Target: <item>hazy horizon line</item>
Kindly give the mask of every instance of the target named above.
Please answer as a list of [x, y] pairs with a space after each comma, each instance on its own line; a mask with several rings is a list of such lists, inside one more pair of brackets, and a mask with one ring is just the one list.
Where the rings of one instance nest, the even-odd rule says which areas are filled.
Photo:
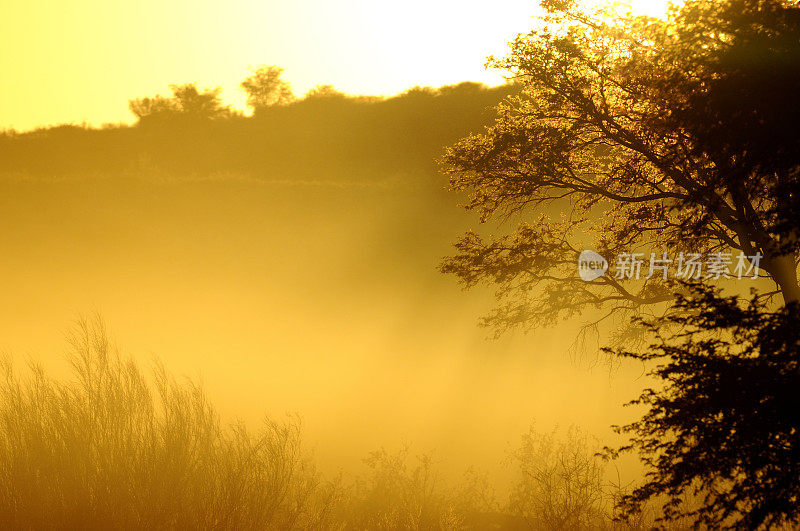
[[[280, 106], [289, 106], [307, 100], [312, 91], [321, 87], [330, 87], [343, 96], [353, 99], [373, 99], [380, 101], [400, 97], [416, 89], [426, 89], [439, 90], [443, 88], [456, 86], [467, 83], [473, 83], [487, 89], [494, 89], [510, 83], [514, 80], [507, 79], [502, 83], [492, 84], [470, 79], [466, 79], [455, 83], [448, 83], [437, 86], [414, 84], [399, 92], [380, 94], [356, 93], [340, 90], [333, 84], [321, 83], [310, 89], [290, 103]], [[11, 125], [0, 124], [0, 135], [7, 134], [23, 134], [60, 127], [76, 127], [99, 130], [116, 127], [135, 126], [138, 120], [128, 111], [131, 116], [127, 121], [121, 120], [115, 122], [84, 119], [61, 122], [54, 122], [39, 124], [25, 128], [18, 128]], [[225, 100], [224, 92], [221, 92], [223, 104], [245, 117], [252, 117], [252, 109], [243, 108], [235, 103], [230, 103]], [[194, 84], [200, 89], [204, 90], [221, 88], [221, 85], [202, 85], [196, 81], [187, 81], [189, 82], [166, 84], [167, 89], [172, 85]], [[161, 91], [156, 94], [132, 96], [125, 100], [125, 108], [130, 100], [140, 97], [152, 97], [156, 95], [163, 95]]]

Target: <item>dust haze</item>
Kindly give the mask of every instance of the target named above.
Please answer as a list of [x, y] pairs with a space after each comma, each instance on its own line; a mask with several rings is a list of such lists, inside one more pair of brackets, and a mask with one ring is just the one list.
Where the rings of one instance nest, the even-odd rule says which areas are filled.
[[[490, 123], [493, 105], [514, 88], [468, 84], [440, 89], [416, 89], [390, 99], [351, 98], [341, 94], [300, 101], [260, 117], [191, 129], [180, 124], [101, 130], [68, 127], [5, 135], [0, 141], [4, 154], [1, 204], [7, 221], [0, 230], [4, 258], [0, 270], [5, 285], [1, 335], [5, 351], [42, 361], [51, 370], [63, 370], [64, 336], [75, 319], [95, 312], [102, 316], [119, 347], [147, 367], [157, 357], [174, 373], [200, 381], [224, 416], [257, 423], [266, 415], [299, 414], [318, 463], [328, 473], [359, 471], [367, 453], [382, 447], [434, 454], [442, 470], [454, 479], [470, 466], [485, 470], [498, 482], [508, 477], [507, 455], [532, 424], [546, 431], [575, 424], [600, 437], [610, 437], [609, 425], [623, 414], [620, 404], [640, 385], [641, 368], [607, 370], [592, 345], [574, 350], [579, 321], [528, 333], [510, 332], [497, 339], [477, 322], [494, 304], [490, 290], [464, 291], [436, 268], [464, 228], [477, 227], [476, 216], [465, 212], [434, 164], [443, 146]], [[238, 134], [220, 136], [213, 130], [223, 126]]]

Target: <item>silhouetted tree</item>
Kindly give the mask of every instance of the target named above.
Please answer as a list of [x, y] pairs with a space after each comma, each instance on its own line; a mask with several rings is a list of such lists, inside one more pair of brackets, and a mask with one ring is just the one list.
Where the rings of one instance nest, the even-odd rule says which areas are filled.
[[[501, 104], [495, 125], [482, 134], [470, 136], [448, 150], [443, 161], [455, 189], [472, 192], [467, 207], [480, 211], [482, 219], [539, 216], [534, 223], [522, 223], [515, 233], [491, 240], [470, 232], [456, 244], [457, 254], [444, 261], [442, 271], [456, 274], [468, 287], [482, 281], [497, 285], [504, 304], [486, 319], [499, 328], [544, 324], [591, 309], [635, 313], [660, 302], [667, 308], [661, 319], [646, 322], [643, 329], [660, 339], [646, 352], [616, 351], [621, 356], [658, 364], [651, 374], [661, 380], [634, 402], [647, 408], [641, 420], [618, 429], [632, 437], [623, 450], [638, 450], [650, 470], [644, 484], [621, 499], [622, 517], [630, 517], [647, 502], [666, 495], [665, 520], [689, 516], [702, 525], [755, 527], [797, 523], [800, 515], [800, 418], [796, 389], [800, 388], [798, 251], [800, 231], [800, 88], [800, 5], [790, 0], [688, 0], [665, 20], [615, 13], [611, 7], [588, 13], [569, 0], [546, 0], [544, 24], [513, 42], [510, 56], [490, 63], [510, 71], [524, 89]], [[760, 267], [776, 285], [775, 292], [756, 291], [747, 306], [700, 285], [677, 289], [660, 275], [623, 283], [610, 274], [585, 283], [577, 275], [576, 258], [586, 241], [596, 234], [598, 252], [607, 257], [640, 251], [761, 254]], [[696, 492], [701, 495], [699, 508], [689, 508], [681, 501]], [[769, 304], [778, 293], [784, 305]]]
[[673, 290], [660, 276], [622, 283], [609, 274], [587, 283], [580, 280], [575, 267], [577, 255], [591, 235], [596, 235], [595, 249], [610, 260], [622, 253], [660, 251], [676, 257], [679, 252], [761, 254], [760, 269], [774, 281], [785, 303], [800, 299], [797, 271], [800, 170], [800, 135], [796, 126], [800, 117], [800, 9], [790, 0], [689, 0], [665, 20], [615, 13], [611, 7], [590, 13], [568, 0], [542, 1], [548, 13], [539, 27], [513, 41], [509, 57], [489, 60], [491, 65], [508, 71], [524, 89], [499, 106], [496, 123], [482, 134], [470, 136], [448, 150], [442, 162], [455, 190], [471, 192], [467, 207], [479, 211], [483, 219], [517, 217], [525, 220], [513, 234], [489, 239], [470, 231], [456, 245], [457, 253], [444, 261], [442, 271], [457, 275], [467, 287], [483, 281], [498, 286], [502, 304], [485, 321], [499, 328], [545, 324], [599, 307], [610, 316], [621, 311], [635, 312], [653, 304], [674, 301]]
[[172, 115], [179, 112], [177, 104], [173, 99], [164, 97], [160, 95], [155, 96], [133, 99], [129, 101], [129, 108], [139, 121], [152, 117]]
[[[679, 331], [664, 335], [662, 320], [643, 323], [660, 338], [645, 352], [620, 351], [616, 353], [640, 361], [659, 363], [651, 373], [657, 382], [631, 404], [644, 405], [649, 411], [639, 420], [616, 430], [631, 435], [631, 443], [619, 450], [608, 450], [613, 457], [620, 451], [637, 450], [650, 468], [645, 483], [621, 500], [622, 515], [634, 514], [649, 500], [666, 495], [663, 520], [672, 520], [690, 515], [698, 524], [753, 529], [800, 523], [800, 382], [800, 354], [798, 344], [800, 309], [795, 301], [774, 312], [767, 311], [757, 297], [745, 303], [734, 297], [723, 297], [711, 288], [696, 286], [690, 296], [679, 295], [676, 304], [680, 312], [667, 318]], [[686, 507], [683, 498], [699, 494], [701, 503], [695, 508]]]
[[177, 117], [200, 119], [211, 119], [227, 117], [232, 114], [231, 109], [223, 104], [220, 96], [221, 88], [201, 90], [193, 83], [179, 85], [175, 84], [169, 86], [173, 94], [170, 98], [159, 95], [130, 100], [129, 105], [130, 110], [139, 120], [166, 119]]
[[345, 93], [338, 90], [331, 84], [322, 84], [314, 87], [305, 94], [305, 99], [324, 98], [337, 98], [342, 99], [348, 97]]
[[264, 66], [259, 67], [240, 84], [247, 94], [247, 104], [256, 114], [271, 106], [287, 104], [296, 99], [288, 82], [280, 79], [284, 69], [276, 66]]

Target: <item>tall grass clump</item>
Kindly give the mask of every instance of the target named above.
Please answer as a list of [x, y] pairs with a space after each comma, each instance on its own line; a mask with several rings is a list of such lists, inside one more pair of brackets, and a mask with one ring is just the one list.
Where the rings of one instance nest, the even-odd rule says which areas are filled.
[[0, 528], [279, 529], [327, 527], [337, 489], [323, 482], [301, 450], [298, 420], [280, 422], [267, 420], [259, 430], [249, 431], [243, 424], [223, 425], [201, 388], [190, 381], [177, 381], [158, 365], [150, 378], [113, 346], [100, 319], [79, 321], [69, 338], [71, 378], [61, 381], [48, 376], [41, 366], [33, 364], [23, 377], [8, 358], [0, 364]]

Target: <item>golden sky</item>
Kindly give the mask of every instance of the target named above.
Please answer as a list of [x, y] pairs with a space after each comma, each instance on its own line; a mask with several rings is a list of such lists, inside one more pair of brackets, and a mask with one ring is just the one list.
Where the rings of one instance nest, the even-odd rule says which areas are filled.
[[[98, 124], [131, 120], [126, 100], [165, 91], [170, 83], [197, 82], [202, 86], [221, 86], [226, 101], [242, 108], [244, 99], [238, 85], [252, 67], [267, 63], [282, 66], [298, 95], [319, 84], [332, 84], [345, 92], [361, 94], [393, 94], [414, 85], [436, 86], [468, 80], [497, 84], [502, 77], [482, 69], [486, 55], [503, 53], [507, 40], [531, 27], [530, 17], [537, 13], [537, 2], [530, 0], [459, 1], [407, 0], [398, 3], [375, 0], [230, 0], [222, 3], [199, 0], [112, 2], [105, 0], [31, 0], [1, 2], [0, 16], [0, 128], [29, 129], [38, 126], [65, 122]], [[662, 13], [667, 0], [632, 0], [639, 12]]]

